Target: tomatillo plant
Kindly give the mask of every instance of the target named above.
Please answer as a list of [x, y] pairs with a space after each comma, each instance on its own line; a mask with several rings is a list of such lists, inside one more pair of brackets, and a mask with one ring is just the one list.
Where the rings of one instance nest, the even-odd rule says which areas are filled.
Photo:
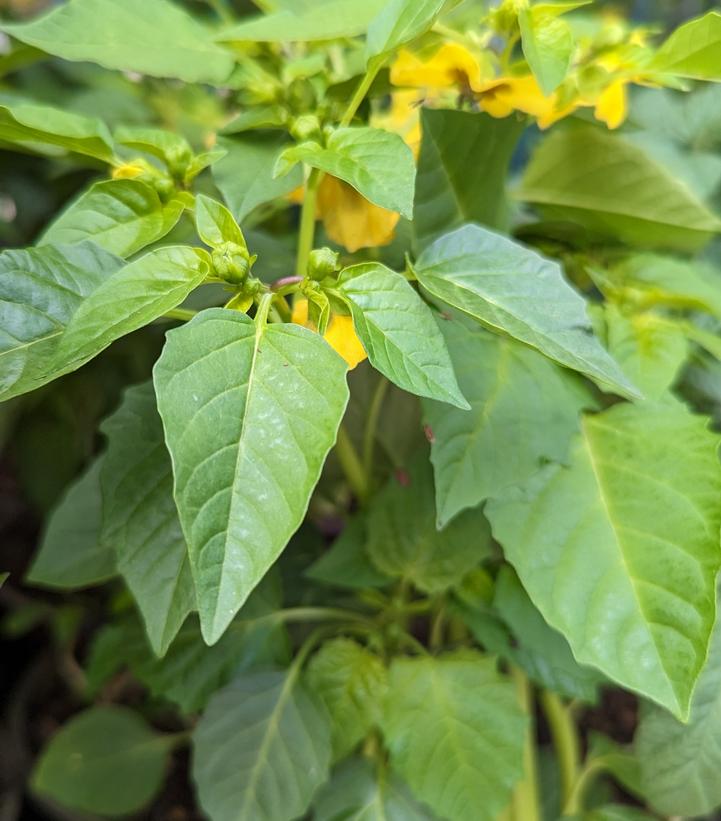
[[[213, 821], [634, 819], [708, 814], [721, 804], [721, 632], [716, 626], [716, 584], [721, 562], [721, 470], [718, 454], [721, 407], [720, 92], [706, 81], [721, 80], [721, 14], [687, 21], [666, 38], [578, 2], [414, 0], [262, 0], [253, 14], [225, 1], [69, 0], [34, 18], [0, 23], [12, 46], [1, 59], [0, 136], [11, 182], [30, 172], [56, 192], [50, 205], [18, 199], [15, 243], [32, 245], [0, 254], [0, 390], [7, 432], [52, 403], [70, 426], [77, 415], [62, 393], [88, 373], [82, 455], [42, 470], [45, 489], [57, 473], [65, 486], [17, 595], [38, 599], [32, 617], [52, 624], [72, 717], [44, 741], [29, 779], [33, 799], [88, 815], [153, 817], [171, 760], [182, 780], [186, 761], [200, 808]], [[629, 732], [593, 733], [601, 693], [625, 692], [633, 714]], [[66, 597], [32, 594], [32, 587], [72, 592]]]

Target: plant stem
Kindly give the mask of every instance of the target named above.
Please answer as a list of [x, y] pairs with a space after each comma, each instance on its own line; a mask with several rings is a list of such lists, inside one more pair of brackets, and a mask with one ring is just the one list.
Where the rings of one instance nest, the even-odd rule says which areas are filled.
[[354, 94], [340, 122], [340, 127], [345, 127], [350, 124], [382, 67], [385, 60], [376, 58], [372, 60], [364, 76]]
[[213, 9], [220, 20], [225, 24], [229, 24], [234, 22], [234, 17], [224, 0], [206, 0], [209, 6]]
[[571, 711], [565, 706], [557, 695], [547, 690], [542, 690], [540, 698], [541, 704], [548, 722], [559, 763], [561, 786], [562, 805], [565, 806], [570, 800], [579, 776], [580, 762], [580, 747], [576, 728]]
[[535, 745], [535, 729], [533, 691], [528, 678], [522, 670], [514, 666], [511, 671], [514, 680], [516, 684], [519, 700], [529, 718], [529, 724], [525, 740], [523, 757], [524, 769], [524, 774], [523, 778], [516, 788], [513, 797], [512, 808], [513, 816], [516, 821], [540, 821], [541, 816], [540, 812], [537, 765]]
[[299, 231], [296, 267], [296, 276], [305, 277], [307, 270], [308, 259], [313, 246], [315, 232], [316, 210], [317, 192], [321, 177], [321, 172], [317, 169], [312, 169], [306, 182], [304, 198], [301, 213], [301, 219]]
[[172, 309], [164, 313], [162, 318], [171, 320], [190, 321], [197, 313], [197, 311], [189, 309], [177, 308], [176, 309]]
[[341, 424], [338, 433], [336, 448], [337, 455], [346, 478], [361, 505], [365, 504], [368, 496], [368, 482], [360, 459], [345, 427]]
[[581, 813], [583, 809], [584, 797], [586, 792], [595, 778], [606, 769], [606, 764], [603, 758], [596, 758], [587, 762], [578, 776], [572, 788], [569, 796], [563, 808], [564, 815], [575, 816]]
[[443, 645], [445, 617], [445, 602], [443, 598], [440, 598], [435, 605], [432, 619], [428, 643], [431, 651], [435, 651], [440, 650]]
[[368, 484], [372, 486], [373, 480], [373, 473], [375, 446], [375, 442], [380, 413], [382, 406], [389, 384], [388, 380], [381, 375], [373, 395], [369, 409], [364, 433], [363, 452], [363, 468]]
[[274, 294], [267, 292], [261, 296], [260, 300], [254, 320], [257, 327], [257, 333], [262, 333], [268, 319], [268, 315], [274, 298]]

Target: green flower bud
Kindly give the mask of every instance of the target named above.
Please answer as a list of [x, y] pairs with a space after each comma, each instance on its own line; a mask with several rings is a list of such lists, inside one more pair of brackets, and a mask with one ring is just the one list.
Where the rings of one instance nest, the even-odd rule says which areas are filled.
[[321, 280], [335, 273], [339, 270], [339, 254], [329, 248], [325, 247], [319, 249], [315, 249], [310, 252], [308, 260], [308, 276], [315, 280]]
[[169, 201], [176, 191], [176, 186], [174, 182], [166, 176], [154, 175], [150, 181], [158, 194], [161, 202], [165, 203]]
[[294, 139], [300, 142], [311, 140], [320, 141], [322, 137], [320, 123], [317, 116], [310, 114], [305, 114], [295, 119], [290, 130]]
[[226, 243], [212, 251], [212, 261], [215, 272], [219, 277], [232, 284], [240, 285], [244, 283], [248, 276], [252, 264], [247, 249], [234, 243]]
[[313, 110], [316, 106], [317, 102], [317, 97], [314, 86], [310, 80], [302, 78], [297, 78], [289, 84], [286, 94], [286, 100], [292, 111], [301, 113]]
[[193, 157], [192, 151], [186, 146], [174, 146], [166, 151], [166, 160], [168, 168], [173, 177], [178, 178], [183, 177], [188, 167], [192, 161]]

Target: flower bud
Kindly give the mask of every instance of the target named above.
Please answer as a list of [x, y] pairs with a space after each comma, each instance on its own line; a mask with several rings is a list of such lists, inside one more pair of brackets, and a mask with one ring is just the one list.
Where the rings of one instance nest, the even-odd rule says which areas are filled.
[[248, 250], [234, 243], [226, 243], [212, 251], [212, 261], [215, 272], [219, 277], [232, 284], [240, 285], [244, 283], [248, 276], [251, 265]]
[[320, 141], [322, 137], [320, 123], [317, 116], [310, 114], [305, 114], [295, 119], [290, 130], [292, 137], [299, 142], [307, 141], [311, 140]]
[[308, 276], [315, 280], [321, 280], [335, 273], [339, 270], [339, 254], [329, 248], [325, 247], [319, 249], [315, 249], [310, 252], [308, 260]]

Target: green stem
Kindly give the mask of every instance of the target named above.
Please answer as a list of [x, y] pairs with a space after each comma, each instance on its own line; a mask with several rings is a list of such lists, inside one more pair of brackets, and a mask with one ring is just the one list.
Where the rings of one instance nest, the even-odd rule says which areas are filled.
[[372, 485], [375, 447], [375, 442], [381, 408], [389, 385], [389, 381], [381, 375], [373, 395], [369, 409], [364, 433], [363, 452], [363, 470], [369, 484]]
[[350, 486], [357, 497], [361, 506], [366, 502], [368, 495], [368, 482], [361, 461], [345, 427], [341, 424], [338, 433], [336, 445], [336, 451], [339, 461]]
[[514, 791], [512, 806], [513, 818], [517, 821], [540, 821], [541, 816], [540, 809], [538, 781], [538, 772], [535, 745], [535, 730], [533, 692], [529, 679], [520, 668], [512, 667], [511, 672], [517, 688], [519, 700], [529, 719], [529, 725], [527, 730], [523, 756], [524, 768], [524, 776]]
[[340, 122], [340, 127], [346, 127], [351, 123], [358, 109], [361, 105], [384, 63], [384, 59], [380, 58], [375, 58], [371, 62], [364, 76], [354, 94]]
[[588, 789], [597, 776], [606, 770], [606, 763], [603, 758], [596, 758], [587, 762], [575, 781], [564, 807], [564, 815], [575, 816], [579, 814], [583, 811], [584, 797]]
[[267, 322], [274, 295], [273, 293], [267, 292], [262, 295], [260, 299], [254, 321], [258, 329], [256, 333], [261, 332], [261, 333]]
[[163, 318], [171, 320], [190, 321], [197, 313], [197, 311], [189, 309], [178, 308], [167, 311], [163, 314]]
[[306, 182], [304, 198], [301, 213], [301, 219], [299, 231], [296, 267], [296, 276], [305, 277], [307, 272], [308, 259], [313, 246], [315, 231], [316, 212], [317, 192], [321, 177], [321, 172], [317, 169], [312, 169]]
[[234, 17], [224, 0], [206, 0], [209, 6], [213, 9], [220, 20], [225, 24], [230, 24], [234, 22]]
[[540, 699], [552, 736], [559, 764], [562, 796], [562, 805], [566, 805], [570, 800], [579, 776], [580, 764], [580, 746], [575, 724], [572, 713], [562, 702], [558, 696], [547, 690], [542, 690]]
[[434, 609], [434, 613], [432, 618], [429, 639], [429, 647], [431, 651], [435, 651], [440, 650], [443, 644], [445, 617], [445, 600], [441, 597], [437, 602]]

